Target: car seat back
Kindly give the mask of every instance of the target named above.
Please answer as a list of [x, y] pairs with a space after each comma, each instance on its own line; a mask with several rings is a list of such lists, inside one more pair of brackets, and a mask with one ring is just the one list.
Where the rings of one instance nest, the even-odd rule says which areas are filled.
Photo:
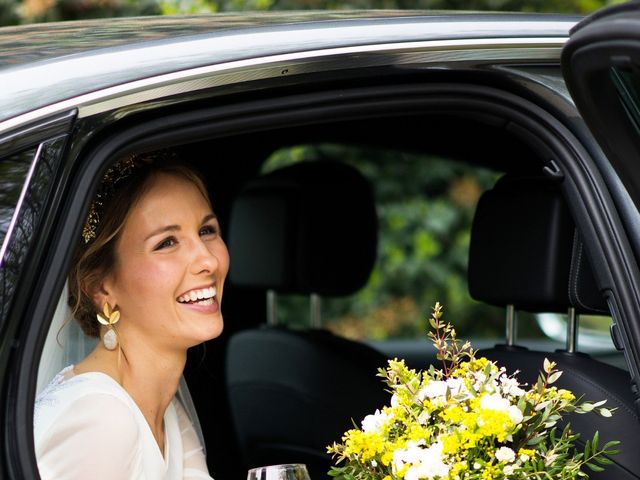
[[[386, 365], [386, 357], [367, 345], [337, 337], [326, 331], [316, 330], [295, 331], [280, 327], [264, 327], [239, 332], [230, 339], [227, 355], [227, 387], [236, 433], [246, 468], [275, 463], [306, 463], [312, 479], [326, 477], [332, 461], [325, 449], [356, 422], [390, 400], [382, 383], [376, 376], [377, 369]], [[345, 295], [356, 291], [366, 283], [376, 259], [377, 221], [371, 189], [365, 179], [353, 168], [337, 162], [310, 162], [285, 168], [259, 178], [247, 185], [234, 202], [230, 223], [229, 246], [232, 260], [230, 278], [235, 286], [266, 289], [281, 293]]]
[[[605, 301], [599, 291], [575, 226], [558, 186], [543, 177], [515, 177], [505, 176], [489, 191], [484, 193], [478, 204], [472, 229], [469, 263], [469, 289], [473, 298], [494, 305], [532, 312], [547, 312], [608, 313]], [[636, 453], [640, 448], [640, 420], [636, 411], [628, 372], [598, 361], [583, 353], [564, 351], [546, 352], [534, 351], [515, 345], [498, 345], [479, 354], [496, 361], [510, 372], [519, 370], [518, 379], [529, 384], [534, 384], [545, 358], [555, 361], [564, 373], [556, 384], [590, 400], [607, 400], [607, 406], [616, 409], [613, 418], [604, 418], [594, 414], [570, 415], [568, 419], [574, 431], [581, 433], [581, 444], [599, 430], [601, 441], [621, 440], [621, 454], [611, 457], [614, 463], [602, 473], [589, 472], [591, 479], [640, 479], [640, 457]]]

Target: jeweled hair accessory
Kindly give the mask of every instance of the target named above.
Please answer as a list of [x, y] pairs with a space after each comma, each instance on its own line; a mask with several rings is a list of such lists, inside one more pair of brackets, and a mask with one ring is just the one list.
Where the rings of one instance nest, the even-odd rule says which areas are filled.
[[86, 245], [95, 238], [97, 233], [97, 229], [106, 203], [115, 190], [117, 185], [134, 173], [137, 167], [136, 158], [134, 154], [119, 161], [108, 169], [105, 174], [100, 185], [95, 199], [90, 208], [88, 216], [83, 229], [82, 236]]

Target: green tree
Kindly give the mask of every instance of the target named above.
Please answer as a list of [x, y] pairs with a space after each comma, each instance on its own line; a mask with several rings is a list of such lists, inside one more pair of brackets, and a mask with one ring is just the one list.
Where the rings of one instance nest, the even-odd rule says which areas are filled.
[[0, 0], [0, 26], [5, 25], [14, 25], [20, 23], [19, 6], [18, 2], [11, 0]]
[[23, 22], [45, 22], [75, 20], [101, 18], [146, 15], [161, 15], [160, 3], [156, 0], [88, 0], [84, 1], [72, 0], [59, 0], [39, 1], [24, 1], [22, 10]]
[[39, 21], [55, 21], [105, 17], [144, 15], [208, 13], [252, 10], [257, 11], [273, 10], [382, 9], [453, 10], [551, 12], [586, 14], [605, 6], [624, 1], [625, 0], [140, 0], [22, 0], [0, 0], [0, 26]]

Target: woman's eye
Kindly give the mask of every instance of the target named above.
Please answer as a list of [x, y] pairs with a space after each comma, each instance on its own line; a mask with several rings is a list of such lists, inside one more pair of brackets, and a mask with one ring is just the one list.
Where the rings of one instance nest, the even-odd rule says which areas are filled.
[[156, 246], [154, 250], [160, 250], [162, 249], [171, 247], [177, 244], [177, 239], [174, 237], [168, 237], [162, 241]]
[[217, 234], [218, 232], [218, 228], [212, 225], [207, 225], [202, 227], [201, 227], [199, 231], [200, 236], [213, 235]]

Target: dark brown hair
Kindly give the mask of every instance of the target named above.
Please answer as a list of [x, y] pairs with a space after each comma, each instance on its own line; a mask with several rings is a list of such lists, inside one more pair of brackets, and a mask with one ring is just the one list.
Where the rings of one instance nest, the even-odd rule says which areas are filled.
[[151, 153], [136, 156], [133, 172], [125, 178], [118, 181], [108, 195], [101, 198], [99, 221], [95, 229], [95, 237], [86, 243], [82, 238], [75, 253], [68, 279], [69, 291], [68, 302], [73, 311], [73, 315], [86, 335], [97, 338], [100, 336], [100, 325], [95, 317], [99, 309], [94, 303], [93, 296], [106, 276], [117, 262], [116, 248], [119, 237], [130, 213], [148, 189], [153, 179], [160, 174], [167, 174], [192, 182], [209, 202], [207, 190], [201, 177], [195, 170], [178, 162], [175, 156], [164, 153]]

